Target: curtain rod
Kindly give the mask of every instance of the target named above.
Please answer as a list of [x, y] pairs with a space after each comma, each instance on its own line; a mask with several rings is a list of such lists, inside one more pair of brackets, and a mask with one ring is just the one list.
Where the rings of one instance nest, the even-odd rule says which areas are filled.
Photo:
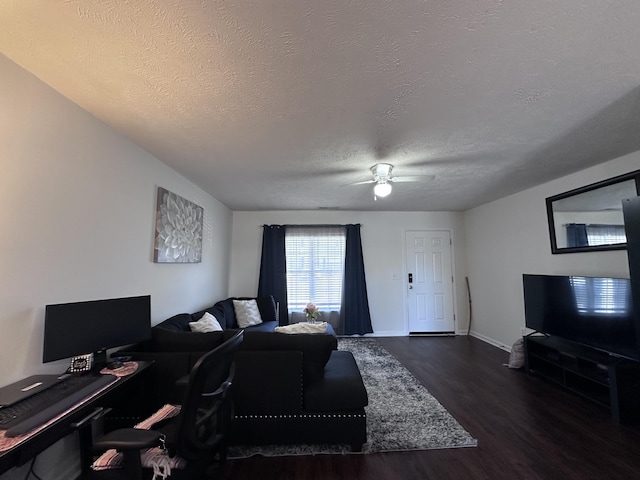
[[361, 227], [363, 226], [360, 224], [295, 224], [273, 225], [268, 225], [264, 224], [259, 227], [298, 227], [317, 228], [340, 227], [344, 227], [350, 225], [357, 225]]

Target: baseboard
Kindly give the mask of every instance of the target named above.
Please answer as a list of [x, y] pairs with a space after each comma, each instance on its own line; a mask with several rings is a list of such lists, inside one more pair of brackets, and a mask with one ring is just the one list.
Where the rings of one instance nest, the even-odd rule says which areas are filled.
[[409, 332], [403, 331], [379, 331], [371, 334], [366, 335], [368, 336], [377, 337], [388, 337], [403, 336], [407, 336]]
[[[417, 333], [411, 333], [407, 331], [379, 331], [363, 335], [366, 337], [394, 337], [401, 336], [424, 337], [463, 336], [468, 335], [479, 339], [489, 344], [504, 350], [510, 353], [511, 351], [511, 346], [504, 345], [504, 344], [484, 335], [478, 333], [472, 330], [468, 334], [466, 330], [453, 333], [444, 333], [446, 334], [430, 333], [423, 334]], [[362, 337], [359, 335], [353, 335], [353, 337]], [[348, 336], [340, 335], [343, 337], [350, 337]]]
[[487, 343], [504, 350], [510, 353], [511, 351], [511, 346], [504, 345], [504, 344], [498, 341], [486, 336], [472, 330], [469, 334], [471, 336], [479, 339]]
[[376, 337], [385, 337], [408, 336], [419, 336], [442, 337], [446, 336], [446, 337], [458, 335], [454, 332], [450, 332], [440, 333], [436, 332], [428, 333], [429, 332], [421, 333], [418, 332], [414, 333], [406, 331], [379, 331], [372, 334], [368, 334], [365, 336]]
[[447, 337], [456, 336], [455, 332], [411, 332], [410, 331], [409, 336], [422, 337]]
[[404, 331], [376, 331], [376, 332], [363, 335], [339, 335], [339, 336], [348, 338], [350, 337], [354, 337], [356, 338], [364, 336], [365, 337], [389, 337], [404, 336], [408, 336], [408, 332]]

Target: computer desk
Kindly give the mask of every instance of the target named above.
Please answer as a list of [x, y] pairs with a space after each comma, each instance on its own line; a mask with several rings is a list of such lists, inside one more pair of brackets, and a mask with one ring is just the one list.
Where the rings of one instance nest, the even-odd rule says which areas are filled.
[[[153, 362], [139, 361], [137, 370], [129, 375], [121, 377], [115, 382], [89, 400], [71, 409], [62, 416], [34, 433], [27, 435], [23, 441], [8, 449], [0, 452], [0, 475], [13, 467], [21, 466], [64, 437], [80, 430], [80, 451], [83, 456], [87, 454], [86, 449], [91, 445], [86, 445], [87, 439], [82, 437], [82, 427], [91, 421], [91, 419], [103, 409], [109, 408], [128, 417], [140, 416], [142, 418], [148, 414], [137, 399], [144, 398], [145, 384], [150, 380], [150, 376], [145, 374]], [[129, 426], [136, 422], [130, 422]]]

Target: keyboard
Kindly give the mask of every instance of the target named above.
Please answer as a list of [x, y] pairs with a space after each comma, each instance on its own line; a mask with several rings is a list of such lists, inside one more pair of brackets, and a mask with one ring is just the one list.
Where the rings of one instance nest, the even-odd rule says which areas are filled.
[[118, 379], [112, 375], [102, 375], [98, 376], [86, 375], [78, 376], [70, 376], [44, 390], [8, 407], [0, 408], [0, 429], [6, 429], [5, 437], [13, 437], [24, 434], [52, 419]]

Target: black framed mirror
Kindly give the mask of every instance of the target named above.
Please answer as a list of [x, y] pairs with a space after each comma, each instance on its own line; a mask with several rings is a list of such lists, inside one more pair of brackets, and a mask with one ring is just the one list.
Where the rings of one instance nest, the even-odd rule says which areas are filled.
[[640, 192], [640, 170], [635, 171], [547, 198], [546, 203], [552, 254], [623, 249], [627, 248], [622, 207], [622, 199], [638, 196]]

